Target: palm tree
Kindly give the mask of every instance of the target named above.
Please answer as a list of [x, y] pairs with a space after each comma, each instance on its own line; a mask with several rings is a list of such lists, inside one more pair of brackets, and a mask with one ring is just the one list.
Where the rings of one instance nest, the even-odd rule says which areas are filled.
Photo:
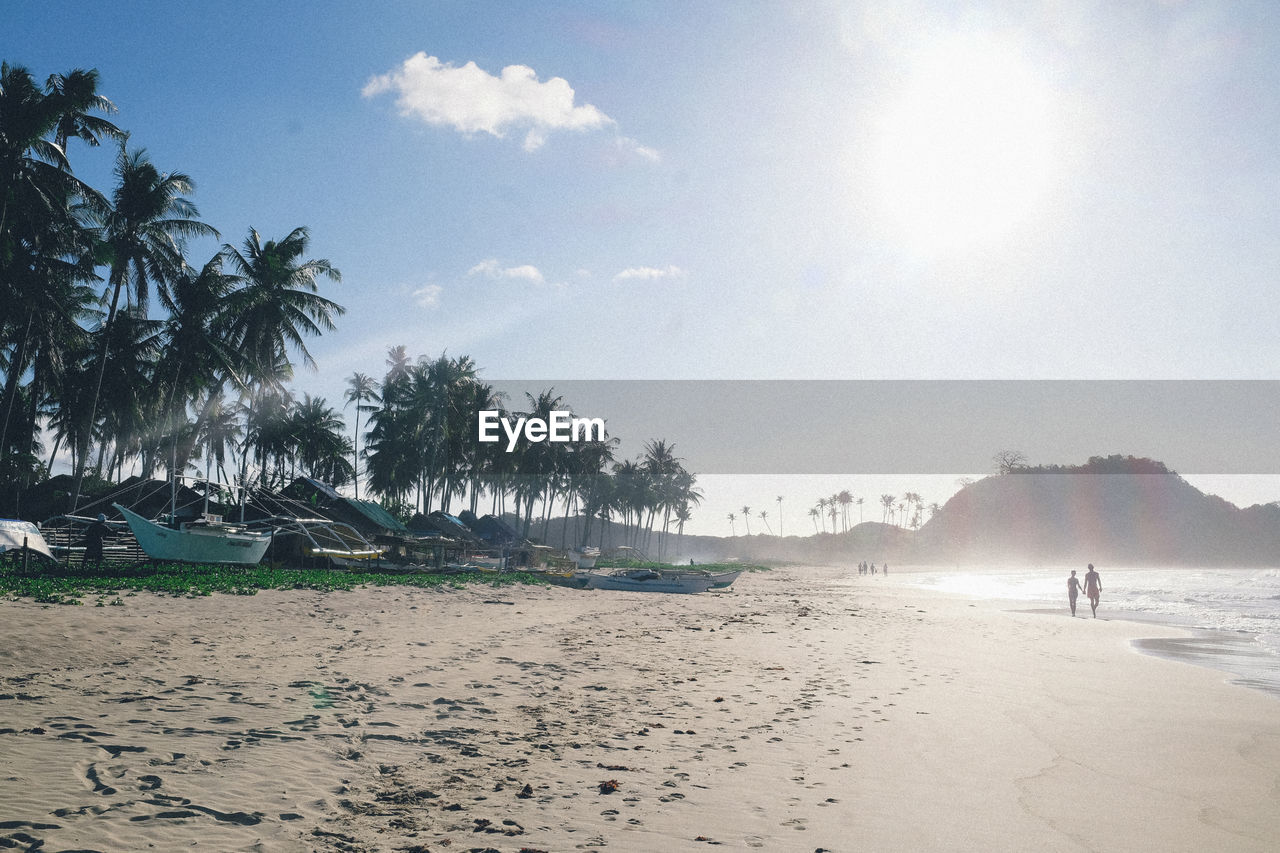
[[[89, 110], [105, 108], [110, 102], [96, 100], [96, 72], [74, 71], [64, 77], [55, 74], [42, 92], [27, 68], [0, 63], [0, 301], [7, 309], [0, 312], [0, 364], [8, 351], [3, 398], [3, 425], [0, 429], [0, 457], [13, 445], [32, 447], [42, 391], [60, 382], [54, 372], [61, 370], [68, 351], [77, 347], [82, 333], [77, 324], [92, 294], [76, 285], [92, 279], [94, 236], [88, 227], [85, 206], [102, 207], [102, 197], [72, 174], [65, 147], [77, 119], [82, 119], [77, 136], [94, 145], [98, 134], [113, 135], [120, 131], [108, 122], [86, 115]], [[29, 369], [34, 372], [24, 400], [28, 417], [15, 420], [14, 413], [19, 394], [19, 380]], [[11, 440], [8, 427], [23, 422], [20, 434]], [[57, 81], [77, 80], [69, 92]]]
[[783, 523], [782, 508], [783, 496], [779, 495], [776, 499], [778, 506], [779, 537], [783, 537]]
[[100, 138], [122, 139], [127, 135], [111, 122], [90, 113], [95, 112], [110, 114], [117, 112], [115, 105], [108, 99], [98, 93], [99, 74], [97, 69], [76, 69], [65, 75], [55, 74], [48, 78], [45, 89], [56, 117], [54, 132], [54, 142], [66, 155], [69, 139], [76, 138], [93, 147], [98, 146]]
[[347, 380], [347, 388], [345, 399], [347, 404], [355, 403], [355, 426], [353, 432], [353, 474], [355, 499], [359, 500], [359, 428], [361, 411], [372, 411], [374, 407], [365, 404], [382, 402], [378, 393], [379, 385], [375, 380], [360, 372], [354, 372]]
[[749, 538], [750, 534], [751, 536], [749, 523], [750, 519], [750, 510], [749, 506], [744, 506], [742, 509], [743, 519], [746, 526], [746, 534]]
[[825, 532], [825, 525], [826, 509], [829, 501], [824, 497], [818, 499], [817, 504], [818, 515], [823, 525], [822, 531]]
[[896, 500], [896, 496], [889, 494], [881, 494], [880, 499], [883, 508], [882, 523], [887, 523], [891, 511]]
[[[107, 347], [118, 312], [121, 293], [128, 290], [131, 305], [144, 314], [152, 284], [163, 288], [186, 268], [183, 247], [185, 239], [192, 236], [217, 236], [217, 230], [197, 220], [198, 210], [183, 196], [195, 190], [194, 182], [184, 173], [161, 173], [149, 160], [143, 148], [130, 152], [123, 141], [117, 156], [114, 174], [118, 182], [109, 204], [101, 210], [104, 249], [109, 262], [108, 288], [111, 293], [110, 307], [103, 328], [98, 374], [89, 414], [89, 422], [94, 423], [108, 354]], [[73, 508], [78, 500], [83, 474], [83, 457], [76, 471], [72, 502]]]
[[772, 531], [767, 521], [767, 511], [761, 510], [759, 514], [760, 519], [765, 525], [770, 535], [772, 535]]
[[293, 457], [302, 464], [308, 476], [341, 486], [354, 476], [354, 466], [347, 460], [353, 446], [342, 433], [343, 420], [336, 410], [328, 406], [324, 398], [304, 394], [303, 399], [293, 409], [288, 420], [288, 428], [293, 444]]
[[813, 521], [815, 530], [815, 535], [819, 534], [818, 525], [818, 519], [820, 515], [820, 511], [816, 506], [808, 510], [809, 515]]
[[[223, 253], [238, 287], [227, 297], [226, 306], [230, 320], [227, 339], [241, 354], [247, 382], [262, 388], [277, 383], [281, 376], [293, 373], [288, 350], [293, 349], [300, 355], [305, 366], [315, 369], [315, 362], [306, 348], [304, 338], [335, 329], [334, 318], [346, 312], [342, 306], [318, 294], [317, 278], [324, 277], [340, 282], [342, 274], [326, 260], [303, 260], [309, 240], [308, 229], [299, 226], [280, 241], [262, 241], [257, 231], [251, 228], [243, 244], [243, 251], [224, 244]], [[242, 465], [247, 465], [248, 453], [242, 457]], [[247, 442], [253, 431], [246, 431]], [[248, 479], [246, 468], [241, 479]]]
[[247, 361], [251, 369], [272, 368], [293, 349], [308, 369], [316, 370], [316, 364], [306, 347], [304, 338], [335, 330], [334, 318], [345, 313], [345, 308], [319, 294], [317, 280], [322, 277], [341, 282], [341, 273], [325, 259], [302, 259], [308, 248], [309, 234], [305, 227], [298, 227], [280, 241], [267, 240], [264, 244], [256, 230], [251, 229], [243, 244], [243, 251], [224, 244], [223, 253], [240, 287], [229, 296], [227, 308], [231, 317], [230, 337]]
[[853, 498], [851, 494], [848, 490], [842, 490], [836, 496], [836, 500], [840, 507], [843, 530], [847, 533], [849, 525], [848, 522], [848, 508], [853, 502]]
[[736, 517], [734, 513], [730, 512], [727, 517], [731, 525], [731, 533], [733, 537], [736, 537], [736, 524], [735, 526]]

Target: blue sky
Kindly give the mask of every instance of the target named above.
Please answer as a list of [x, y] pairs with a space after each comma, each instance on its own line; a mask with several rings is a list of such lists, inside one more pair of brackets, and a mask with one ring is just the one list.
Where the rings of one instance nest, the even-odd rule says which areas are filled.
[[[162, 169], [190, 173], [203, 218], [237, 244], [251, 225], [269, 238], [309, 225], [313, 256], [331, 259], [345, 279], [325, 292], [349, 308], [336, 333], [310, 344], [321, 370], [299, 375], [294, 387], [340, 401], [344, 378], [357, 370], [380, 376], [387, 347], [468, 355], [495, 378], [1274, 378], [1280, 343], [1275, 277], [1280, 265], [1280, 7], [1267, 2], [751, 3], [90, 3], [10, 1], [0, 31], [0, 56], [43, 75], [96, 66], [122, 125]], [[110, 151], [72, 150], [77, 170], [100, 188], [109, 187]], [[212, 243], [191, 247], [195, 263], [217, 250]]]

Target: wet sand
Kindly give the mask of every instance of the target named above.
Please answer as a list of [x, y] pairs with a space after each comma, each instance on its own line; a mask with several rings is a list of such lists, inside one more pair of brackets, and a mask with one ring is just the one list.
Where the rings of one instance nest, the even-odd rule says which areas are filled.
[[184, 599], [139, 594], [120, 607], [41, 606], [24, 600], [0, 603], [0, 846], [48, 851], [145, 849], [406, 851], [479, 850], [856, 850], [1270, 850], [1280, 833], [1280, 699], [1225, 682], [1222, 673], [1133, 652], [1131, 641], [1172, 635], [1160, 626], [1023, 613], [832, 569], [796, 569], [744, 575], [729, 593], [680, 596], [523, 587], [445, 591], [388, 588], [329, 593], [302, 591]]

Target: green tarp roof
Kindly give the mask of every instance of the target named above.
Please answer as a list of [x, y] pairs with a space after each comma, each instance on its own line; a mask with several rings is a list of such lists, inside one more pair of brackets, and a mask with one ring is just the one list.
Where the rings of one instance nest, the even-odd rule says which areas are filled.
[[409, 529], [378, 504], [372, 501], [344, 498], [341, 502], [356, 511], [373, 523], [397, 533], [410, 534]]

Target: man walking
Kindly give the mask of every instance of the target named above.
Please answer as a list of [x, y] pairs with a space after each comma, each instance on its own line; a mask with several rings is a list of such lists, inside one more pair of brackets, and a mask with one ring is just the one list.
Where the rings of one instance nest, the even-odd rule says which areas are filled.
[[1101, 589], [1100, 576], [1094, 569], [1093, 564], [1088, 564], [1088, 571], [1085, 576], [1084, 586], [1086, 595], [1089, 597], [1094, 618], [1096, 618], [1096, 612], [1099, 602]]

